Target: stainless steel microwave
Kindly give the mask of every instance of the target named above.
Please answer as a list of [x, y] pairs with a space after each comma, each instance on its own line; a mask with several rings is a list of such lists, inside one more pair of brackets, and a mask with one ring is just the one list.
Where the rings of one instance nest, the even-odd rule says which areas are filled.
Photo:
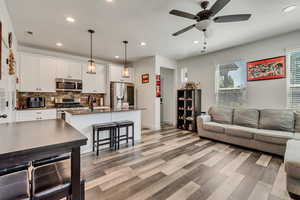
[[66, 92], [68, 91], [81, 92], [82, 90], [82, 80], [70, 79], [56, 79], [56, 91], [63, 91], [61, 92], [66, 91]]

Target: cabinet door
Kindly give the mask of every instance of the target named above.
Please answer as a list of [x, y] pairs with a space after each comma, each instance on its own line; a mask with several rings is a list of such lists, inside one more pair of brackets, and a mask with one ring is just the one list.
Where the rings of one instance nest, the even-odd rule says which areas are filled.
[[68, 61], [68, 78], [73, 79], [77, 79], [81, 80], [82, 78], [82, 64], [78, 62], [74, 62], [70, 61], [69, 63]]
[[95, 87], [97, 88], [95, 88], [97, 93], [106, 93], [106, 66], [102, 65], [97, 65], [96, 68], [96, 78], [95, 83], [96, 81]]
[[56, 91], [55, 86], [56, 71], [57, 65], [58, 63], [56, 59], [52, 58], [45, 57], [41, 57], [40, 61], [39, 86], [41, 92], [54, 92]]
[[95, 83], [96, 85], [96, 74], [92, 74], [86, 73], [84, 70], [83, 73], [83, 91], [81, 92], [86, 93], [94, 93], [98, 92], [96, 90]]
[[117, 82], [121, 81], [122, 79], [122, 71], [123, 67], [122, 65], [118, 65], [112, 64], [114, 65], [110, 65], [110, 81]]
[[28, 54], [22, 53], [20, 56], [20, 90], [23, 92], [38, 92], [39, 90], [39, 86], [38, 88], [39, 82], [39, 73], [40, 59], [38, 55]]
[[68, 73], [69, 75], [68, 68], [68, 63], [67, 61], [62, 59], [58, 59], [57, 62], [56, 74], [56, 78], [59, 78], [68, 79]]

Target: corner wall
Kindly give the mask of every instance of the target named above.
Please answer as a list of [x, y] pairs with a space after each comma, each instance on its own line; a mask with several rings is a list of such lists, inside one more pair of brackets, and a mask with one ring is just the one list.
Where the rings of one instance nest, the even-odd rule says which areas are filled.
[[[283, 35], [266, 39], [248, 44], [200, 56], [193, 57], [185, 59], [179, 61], [179, 67], [177, 75], [178, 80], [177, 84], [180, 85], [180, 68], [184, 67], [188, 68], [188, 80], [198, 82], [200, 81], [202, 90], [202, 111], [207, 111], [209, 107], [216, 103], [215, 90], [215, 67], [219, 64], [224, 64], [234, 62], [232, 61], [244, 60], [248, 62], [258, 60], [285, 55], [287, 49], [294, 49], [300, 46], [300, 31], [297, 31]], [[269, 80], [248, 82], [247, 87], [248, 107], [259, 108], [286, 108], [287, 102], [286, 79], [277, 79], [275, 80]]]
[[[17, 56], [18, 42], [15, 36], [14, 31], [13, 25], [5, 2], [4, 0], [0, 0], [0, 20], [2, 23], [2, 41], [0, 41], [2, 44], [2, 58], [1, 62], [2, 70], [0, 83], [0, 87], [1, 91], [0, 98], [5, 99], [2, 101], [0, 99], [0, 105], [1, 103], [2, 102], [8, 102], [8, 107], [1, 105], [0, 106], [0, 114], [7, 114], [9, 118], [5, 119], [0, 119], [0, 123], [2, 123], [11, 122], [15, 120], [15, 108], [16, 86], [16, 75], [13, 76], [9, 75], [8, 72], [8, 67], [6, 63], [6, 59], [8, 58], [8, 33], [11, 32], [13, 33], [13, 51], [15, 55], [16, 63], [18, 63]], [[16, 73], [17, 75], [17, 65], [16, 67]]]

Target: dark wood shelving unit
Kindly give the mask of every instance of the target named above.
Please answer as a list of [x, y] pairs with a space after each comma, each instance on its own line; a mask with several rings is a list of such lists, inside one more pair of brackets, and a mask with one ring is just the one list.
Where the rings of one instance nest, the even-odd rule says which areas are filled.
[[197, 131], [196, 118], [197, 116], [201, 114], [201, 89], [180, 89], [178, 90], [177, 91], [177, 127], [178, 129], [189, 130], [195, 132]]

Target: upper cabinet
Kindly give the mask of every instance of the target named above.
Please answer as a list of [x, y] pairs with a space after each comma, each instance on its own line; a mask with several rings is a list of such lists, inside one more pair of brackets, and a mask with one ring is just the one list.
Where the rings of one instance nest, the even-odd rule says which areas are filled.
[[56, 67], [56, 72], [57, 70], [56, 77], [56, 78], [71, 79], [77, 79], [81, 80], [82, 78], [82, 65], [80, 62], [76, 62], [67, 60], [60, 59], [58, 60], [58, 64]]
[[109, 75], [110, 81], [115, 82], [127, 82], [131, 83], [134, 82], [134, 68], [130, 67], [129, 68], [129, 77], [123, 77], [122, 74], [123, 69], [123, 65], [111, 64], [109, 67]]
[[55, 78], [70, 79], [77, 79], [83, 81], [83, 93], [106, 93], [107, 73], [107, 66], [99, 64], [96, 65], [96, 74], [87, 74], [83, 63], [79, 61], [69, 60], [55, 57], [43, 56], [44, 55], [25, 53], [21, 52], [19, 56], [20, 57], [19, 66], [19, 83], [18, 87], [20, 92], [56, 92]]
[[55, 65], [57, 64], [55, 60], [51, 58], [46, 57], [42, 57], [38, 55], [22, 53], [20, 56], [20, 91], [25, 92], [55, 92], [55, 82], [56, 70]]
[[96, 73], [94, 74], [87, 73], [85, 69], [83, 68], [82, 72], [83, 74], [83, 93], [106, 93], [106, 74], [107, 74], [106, 70], [106, 66], [99, 64], [97, 64], [96, 67]]

